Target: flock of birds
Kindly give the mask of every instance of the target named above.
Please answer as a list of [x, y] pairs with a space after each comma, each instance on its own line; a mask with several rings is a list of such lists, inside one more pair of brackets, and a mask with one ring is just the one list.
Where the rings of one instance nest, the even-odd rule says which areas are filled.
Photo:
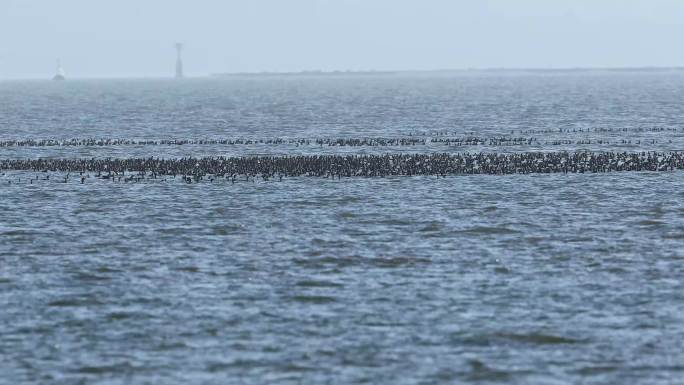
[[[166, 158], [72, 158], [0, 159], [0, 182], [32, 184], [41, 181], [55, 181], [65, 183], [76, 180], [85, 183], [92, 178], [116, 182], [138, 182], [146, 180], [180, 180], [186, 183], [227, 180], [233, 183], [240, 181], [273, 180], [301, 176], [332, 178], [404, 176], [437, 176], [481, 174], [498, 175], [548, 173], [599, 173], [629, 171], [661, 171], [684, 170], [684, 152], [629, 152], [570, 150], [571, 145], [657, 144], [659, 139], [672, 144], [672, 139], [679, 136], [640, 135], [632, 139], [619, 135], [574, 137], [570, 134], [631, 131], [643, 133], [678, 132], [679, 128], [648, 127], [644, 128], [603, 128], [597, 127], [548, 130], [511, 130], [509, 135], [479, 136], [471, 132], [454, 133], [446, 131], [417, 132], [398, 137], [328, 138], [278, 138], [138, 139], [97, 138], [49, 139], [12, 139], [0, 140], [0, 148], [25, 147], [80, 147], [215, 145], [278, 145], [330, 147], [421, 146], [433, 146], [432, 151], [420, 154], [399, 152], [391, 154], [369, 153], [363, 150], [355, 154], [334, 153], [329, 154], [256, 155], [244, 156]], [[475, 152], [461, 152], [437, 153], [434, 146], [482, 146]], [[517, 151], [505, 150], [497, 152], [485, 148], [488, 147], [522, 146]], [[540, 151], [542, 145], [566, 146], [562, 151]], [[543, 133], [556, 135], [529, 136]]]
[[[409, 176], [437, 176], [481, 174], [498, 175], [544, 173], [601, 173], [627, 171], [661, 171], [684, 170], [684, 153], [676, 152], [526, 152], [522, 153], [398, 154], [370, 155], [313, 155], [185, 158], [175, 159], [144, 158], [102, 159], [0, 159], [0, 176], [7, 176], [9, 171], [24, 171], [37, 177], [24, 178], [25, 183], [43, 180], [67, 183], [74, 180], [84, 183], [91, 177], [118, 182], [138, 182], [151, 179], [172, 180], [181, 180], [186, 183], [223, 180], [236, 181], [281, 180], [285, 177], [299, 177], [303, 176], [331, 178]], [[59, 176], [50, 179], [50, 172], [60, 172]], [[13, 183], [11, 178], [6, 183]]]
[[541, 140], [535, 137], [522, 137], [504, 136], [484, 137], [471, 135], [458, 137], [448, 137], [439, 135], [435, 137], [399, 137], [335, 138], [306, 138], [238, 139], [141, 139], [87, 138], [61, 139], [20, 139], [0, 141], [0, 148], [19, 147], [101, 147], [124, 146], [170, 146], [193, 145], [279, 145], [331, 147], [376, 147], [399, 146], [424, 146], [430, 144], [453, 146], [536, 146], [587, 145], [596, 144], [600, 145], [629, 144], [658, 144], [656, 138], [614, 139], [591, 139], [587, 138], [577, 139], [565, 139], [561, 138]]

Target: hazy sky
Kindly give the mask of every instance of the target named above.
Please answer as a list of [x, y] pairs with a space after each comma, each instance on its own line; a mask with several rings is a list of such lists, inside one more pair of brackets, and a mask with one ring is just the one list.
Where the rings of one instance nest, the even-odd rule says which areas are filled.
[[60, 57], [68, 75], [74, 77], [113, 76], [172, 76], [174, 69], [174, 41], [186, 43], [185, 64], [186, 73], [200, 75], [217, 72], [327, 70], [476, 68], [491, 67], [578, 67], [684, 66], [684, 0], [102, 0], [0, 0], [0, 78], [45, 77], [54, 74], [56, 58]]

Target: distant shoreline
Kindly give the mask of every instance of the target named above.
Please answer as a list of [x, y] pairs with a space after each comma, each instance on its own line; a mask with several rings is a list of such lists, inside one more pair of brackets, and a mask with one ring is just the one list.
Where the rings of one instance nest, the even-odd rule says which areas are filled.
[[279, 77], [298, 76], [305, 77], [328, 76], [367, 76], [390, 75], [415, 74], [447, 74], [478, 73], [573, 73], [596, 72], [683, 72], [684, 67], [578, 67], [574, 68], [571, 67], [567, 68], [486, 68], [452, 69], [418, 70], [372, 71], [311, 71], [289, 72], [247, 72], [225, 73], [211, 73], [208, 77], [219, 78], [248, 77]]
[[211, 77], [269, 77], [292, 76], [358, 76], [389, 75], [393, 75], [401, 73], [406, 73], [412, 71], [302, 71], [298, 72], [249, 72], [227, 73], [213, 73], [208, 76]]
[[[204, 75], [190, 75], [185, 78], [191, 79], [214, 78], [265, 78], [288, 77], [353, 77], [376, 76], [427, 75], [496, 74], [570, 74], [593, 73], [661, 73], [684, 72], [684, 66], [672, 66], [670, 67], [583, 67], [551, 68], [479, 68], [457, 69], [411, 70], [377, 70], [355, 71], [310, 71], [288, 72], [247, 72], [225, 73], [212, 73]], [[172, 75], [142, 76], [105, 76], [100, 76], [68, 77], [67, 80], [118, 80], [173, 79]], [[36, 81], [51, 80], [53, 75], [47, 75], [43, 77], [37, 75], [28, 77], [10, 77], [6, 78], [0, 77], [0, 81]]]

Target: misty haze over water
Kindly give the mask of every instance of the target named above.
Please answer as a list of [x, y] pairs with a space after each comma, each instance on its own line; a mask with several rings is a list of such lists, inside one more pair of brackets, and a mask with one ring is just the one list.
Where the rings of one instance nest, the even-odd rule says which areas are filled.
[[678, 0], [630, 1], [607, 0], [598, 2], [589, 0], [559, 1], [524, 0], [513, 2], [502, 0], [475, 1], [423, 0], [297, 0], [284, 2], [276, 0], [236, 1], [205, 0], [197, 2], [178, 0], [121, 1], [100, 3], [86, 0], [3, 0], [0, 4], [0, 78], [48, 78], [53, 75], [55, 59], [60, 57], [70, 77], [164, 77], [173, 75], [174, 55], [173, 45], [177, 40], [186, 43], [186, 72], [191, 75], [231, 72], [296, 72], [304, 70], [417, 70], [487, 68], [663, 67], [684, 66], [684, 54], [679, 48], [679, 36], [684, 36], [684, 3]]

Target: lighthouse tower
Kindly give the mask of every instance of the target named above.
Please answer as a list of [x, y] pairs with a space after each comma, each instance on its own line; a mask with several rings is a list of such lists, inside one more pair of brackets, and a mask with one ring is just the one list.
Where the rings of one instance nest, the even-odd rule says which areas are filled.
[[56, 81], [61, 81], [65, 80], [65, 73], [61, 65], [61, 62], [58, 58], [57, 61], [57, 68], [55, 76], [52, 79]]
[[182, 78], [184, 77], [183, 70], [183, 64], [181, 54], [183, 48], [183, 44], [181, 43], [176, 43], [175, 45], [177, 52], [177, 57], [175, 75], [176, 78]]

